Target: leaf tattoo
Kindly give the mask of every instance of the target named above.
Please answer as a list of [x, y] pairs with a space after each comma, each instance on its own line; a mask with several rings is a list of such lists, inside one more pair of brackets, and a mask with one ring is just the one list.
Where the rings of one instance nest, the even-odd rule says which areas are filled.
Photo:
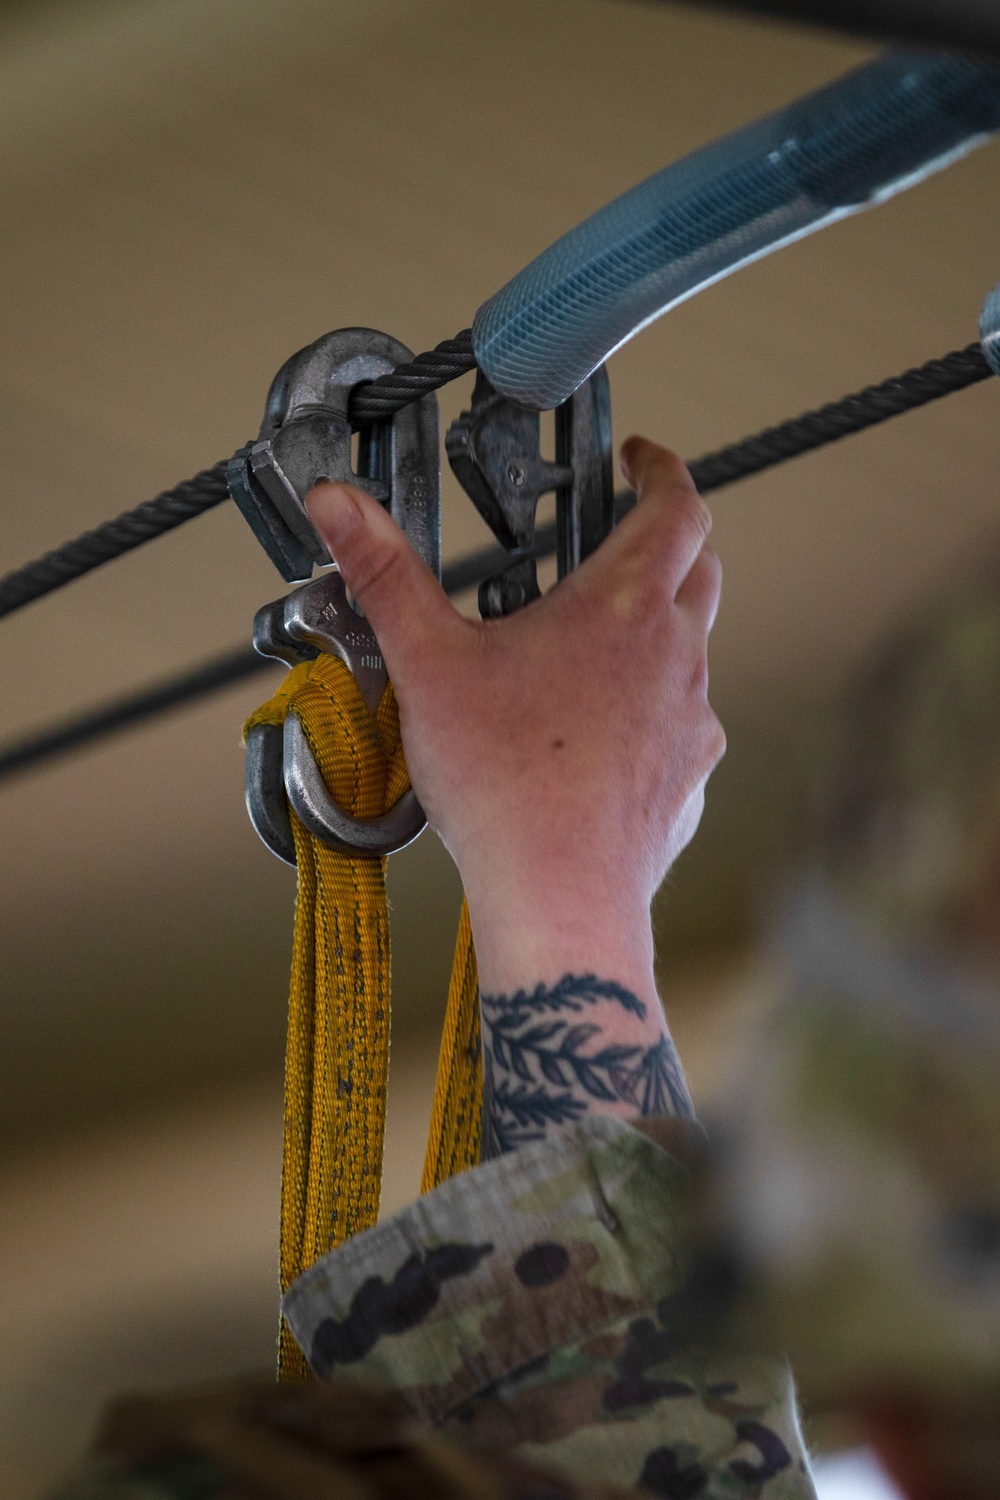
[[615, 1043], [599, 1046], [603, 1028], [591, 1021], [574, 1019], [599, 1002], [609, 1000], [643, 1021], [647, 1008], [632, 992], [610, 980], [567, 974], [554, 986], [537, 985], [533, 991], [520, 990], [511, 995], [481, 995], [484, 1054], [484, 1157], [504, 1154], [545, 1136], [548, 1128], [575, 1122], [588, 1111], [591, 1102], [630, 1104], [641, 1116], [668, 1115], [691, 1117], [693, 1109], [674, 1044], [664, 1035], [652, 1047]]

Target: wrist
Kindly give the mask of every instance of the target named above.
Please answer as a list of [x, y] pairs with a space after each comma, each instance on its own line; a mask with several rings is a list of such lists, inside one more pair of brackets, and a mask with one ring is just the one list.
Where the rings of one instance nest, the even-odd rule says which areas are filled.
[[667, 1027], [653, 976], [653, 946], [648, 904], [622, 901], [621, 892], [585, 894], [578, 885], [569, 889], [540, 885], [526, 902], [523, 892], [503, 893], [495, 880], [486, 890], [472, 889], [469, 902], [479, 970], [481, 1035], [483, 1054], [483, 1152], [485, 1160], [546, 1138], [550, 1132], [593, 1115], [610, 1115], [626, 1121], [638, 1117], [689, 1116], [694, 1112], [682, 1068]]
[[480, 988], [485, 994], [504, 994], [558, 982], [565, 974], [590, 974], [613, 980], [636, 995], [646, 1008], [649, 1025], [658, 1029], [664, 1024], [654, 973], [654, 946], [648, 899], [621, 886], [576, 877], [572, 882], [554, 879], [551, 871], [540, 870], [537, 878], [507, 878], [500, 869], [465, 881], [476, 951]]

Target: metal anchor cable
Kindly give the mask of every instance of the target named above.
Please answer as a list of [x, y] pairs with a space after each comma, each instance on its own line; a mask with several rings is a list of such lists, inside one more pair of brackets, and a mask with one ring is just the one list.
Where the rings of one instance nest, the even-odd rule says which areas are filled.
[[[699, 489], [706, 494], [934, 401], [998, 374], [978, 343], [951, 354], [746, 439], [688, 463]], [[250, 647], [242, 647], [58, 724], [0, 747], [0, 779], [12, 776], [35, 765], [200, 698], [267, 669], [267, 663]], [[500, 546], [489, 546], [446, 565], [441, 580], [448, 594], [458, 594], [503, 571], [511, 556]], [[556, 525], [551, 523], [536, 528], [530, 555], [537, 560], [556, 551]], [[622, 492], [617, 503], [624, 509], [628, 496]]]
[[10, 614], [102, 565], [168, 532], [230, 498], [226, 480], [227, 459], [222, 461], [136, 507], [69, 541], [0, 579], [0, 616]]
[[[971, 344], [815, 411], [793, 419], [691, 462], [692, 474], [703, 493], [763, 470], [974, 385], [996, 374], [979, 344]], [[224, 477], [229, 460], [222, 460], [210, 469], [81, 536], [0, 579], [0, 617], [8, 615], [230, 498]], [[481, 581], [475, 558], [456, 566], [455, 590]], [[547, 549], [554, 550], [554, 533]]]
[[391, 372], [355, 389], [352, 393], [349, 407], [349, 416], [353, 427], [357, 429], [392, 416], [405, 405], [440, 388], [476, 368], [471, 329], [465, 329], [451, 339], [399, 366]]
[[863, 430], [967, 388], [1000, 372], [988, 359], [982, 344], [977, 342], [811, 412], [785, 422], [691, 462], [689, 466], [697, 488], [705, 494]]
[[[0, 618], [12, 613], [159, 536], [231, 498], [225, 475], [231, 459], [226, 458], [148, 501], [71, 540], [18, 569], [0, 577]], [[470, 329], [352, 390], [348, 416], [354, 430], [382, 420], [475, 368]]]
[[[1000, 126], [1000, 68], [950, 55], [891, 54], [778, 113], [700, 151], [642, 183], [564, 236], [478, 310], [471, 340], [467, 331], [355, 390], [348, 415], [354, 427], [374, 423], [479, 364], [499, 392], [538, 407], [559, 404], [620, 344], [677, 301], [734, 269], [834, 220], [885, 199], [981, 143]], [[179, 514], [168, 493], [0, 579], [1, 617], [223, 500], [219, 464], [183, 486], [192, 509]], [[969, 351], [959, 351], [941, 363], [966, 366], [950, 390], [986, 377], [990, 368]], [[814, 436], [788, 433], [779, 460], [818, 445]], [[842, 431], [855, 431], [882, 418], [868, 401]], [[945, 393], [910, 390], [903, 411]], [[835, 414], [826, 412], [827, 432]]]

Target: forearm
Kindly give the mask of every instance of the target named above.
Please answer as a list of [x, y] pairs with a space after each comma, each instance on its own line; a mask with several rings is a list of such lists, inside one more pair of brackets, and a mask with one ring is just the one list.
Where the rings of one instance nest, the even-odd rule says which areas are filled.
[[480, 968], [483, 1073], [483, 1157], [488, 1159], [545, 1137], [548, 1132], [593, 1114], [609, 1114], [619, 1118], [693, 1115], [689, 1091], [655, 986], [652, 935], [647, 910], [632, 918], [606, 901], [584, 907], [567, 900], [548, 917], [543, 894], [532, 917], [521, 911], [521, 921], [504, 921], [496, 904], [471, 906]]

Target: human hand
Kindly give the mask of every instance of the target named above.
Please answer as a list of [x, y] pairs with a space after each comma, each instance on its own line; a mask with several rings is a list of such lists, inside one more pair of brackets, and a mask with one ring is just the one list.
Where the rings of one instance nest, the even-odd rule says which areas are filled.
[[385, 511], [358, 488], [321, 484], [307, 497], [309, 515], [378, 636], [397, 695], [406, 760], [418, 798], [460, 868], [469, 902], [483, 988], [506, 991], [586, 968], [608, 975], [655, 1002], [648, 910], [653, 893], [700, 821], [706, 779], [724, 752], [724, 734], [707, 701], [707, 641], [719, 600], [720, 564], [705, 544], [711, 517], [680, 460], [650, 442], [632, 437], [622, 450], [623, 469], [638, 491], [638, 503], [596, 554], [543, 598], [502, 621], [463, 619]]

